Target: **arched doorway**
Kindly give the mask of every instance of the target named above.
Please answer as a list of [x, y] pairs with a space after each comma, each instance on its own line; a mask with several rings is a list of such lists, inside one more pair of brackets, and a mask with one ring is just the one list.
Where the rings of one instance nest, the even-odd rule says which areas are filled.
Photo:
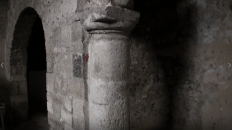
[[46, 103], [47, 105], [46, 94], [46, 58], [45, 43], [44, 32], [42, 22], [39, 16], [36, 11], [32, 8], [27, 8], [22, 11], [19, 17], [15, 27], [11, 50], [10, 63], [10, 75], [12, 85], [11, 86], [11, 102], [12, 112], [13, 118], [15, 122], [20, 122], [28, 119], [39, 113], [47, 115], [47, 108]]
[[32, 31], [30, 36], [29, 43], [27, 49], [28, 58], [27, 59], [27, 79], [28, 91], [29, 111], [29, 117], [39, 112], [45, 114], [47, 114], [46, 97], [46, 57], [45, 44], [44, 33], [42, 24], [41, 19], [37, 16], [33, 26], [32, 27]]

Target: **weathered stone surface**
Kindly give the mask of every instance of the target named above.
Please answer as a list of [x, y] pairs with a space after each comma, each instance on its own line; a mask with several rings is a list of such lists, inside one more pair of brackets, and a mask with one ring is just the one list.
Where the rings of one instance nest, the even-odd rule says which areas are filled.
[[47, 57], [46, 56], [47, 66], [47, 73], [52, 73], [54, 69], [54, 53], [46, 53]]
[[90, 101], [89, 105], [90, 111], [89, 109], [89, 114], [91, 115], [89, 118], [90, 122], [89, 127], [91, 130], [98, 129], [109, 130], [113, 129], [112, 130], [117, 128], [118, 129], [124, 130], [129, 129], [129, 120], [127, 114], [127, 107], [125, 99], [124, 101], [118, 100], [118, 102], [116, 102], [108, 104], [100, 104]]
[[65, 108], [70, 112], [72, 112], [72, 108], [73, 110], [72, 105], [72, 98], [68, 97], [66, 97], [65, 100]]
[[28, 102], [26, 101], [23, 101], [19, 102], [11, 102], [11, 107], [13, 108], [12, 111], [14, 113], [15, 119], [23, 121], [26, 121], [28, 118]]
[[77, 51], [79, 53], [83, 53], [83, 48], [82, 37], [83, 39], [82, 32], [82, 27], [80, 23], [80, 21], [77, 21], [73, 23], [71, 27], [71, 44], [72, 42], [70, 49], [71, 50], [75, 50], [75, 52]]
[[[151, 0], [143, 1], [135, 0], [135, 10], [141, 13], [141, 18], [140, 23], [135, 29], [132, 34], [130, 53], [130, 73], [129, 77], [130, 101], [130, 130], [147, 129], [162, 129], [167, 126], [173, 126], [173, 128], [180, 130], [206, 130], [213, 129], [218, 130], [229, 129], [231, 125], [231, 77], [230, 69], [227, 63], [230, 62], [231, 52], [232, 31], [231, 16], [231, 1], [225, 0], [193, 0], [177, 1], [169, 0], [165, 1], [159, 0]], [[116, 116], [109, 117], [106, 113], [116, 109], [105, 105], [94, 104], [90, 105], [95, 111], [91, 111], [94, 116], [90, 116], [91, 120], [96, 124], [88, 124], [88, 118], [83, 119], [84, 115], [77, 112], [83, 109], [82, 105], [86, 97], [88, 89], [85, 84], [83, 79], [85, 72], [79, 77], [74, 75], [73, 54], [77, 54], [81, 56], [85, 53], [81, 41], [82, 29], [79, 24], [79, 13], [84, 10], [85, 0], [58, 1], [50, 0], [41, 1], [37, 0], [21, 0], [9, 1], [8, 7], [6, 0], [0, 0], [0, 62], [4, 62], [5, 68], [0, 68], [0, 87], [9, 87], [2, 82], [22, 82], [26, 81], [26, 49], [20, 51], [24, 53], [18, 53], [16, 48], [22, 48], [27, 46], [27, 38], [30, 34], [30, 25], [31, 19], [19, 22], [22, 26], [17, 30], [25, 32], [20, 32], [14, 40], [14, 33], [17, 21], [22, 10], [27, 7], [31, 7], [35, 9], [42, 19], [46, 41], [47, 63], [47, 72], [53, 74], [54, 78], [48, 77], [48, 89], [47, 100], [53, 104], [53, 114], [49, 113], [49, 120], [52, 130], [72, 129], [71, 124], [67, 124], [66, 121], [60, 121], [61, 113], [61, 107], [66, 110], [70, 108], [65, 105], [65, 98], [70, 96], [79, 99], [73, 109], [74, 114], [71, 116], [80, 115], [73, 119], [72, 127], [78, 122], [74, 129], [89, 129], [82, 126], [84, 121], [93, 128], [93, 125], [101, 126], [95, 118], [102, 119], [108, 128], [113, 127], [115, 123], [111, 119], [113, 125], [108, 125], [109, 120], [104, 121], [104, 116], [110, 119]], [[135, 18], [138, 18], [136, 14], [123, 8], [131, 8], [131, 0], [114, 0], [111, 4], [109, 0], [93, 0], [94, 6], [99, 8], [87, 10], [84, 16], [89, 20], [86, 24], [90, 28], [84, 28], [94, 33], [109, 33], [105, 30], [101, 31], [98, 30], [107, 29], [125, 31], [126, 27], [134, 27], [128, 25]], [[107, 63], [114, 65], [96, 66], [93, 67], [95, 78], [102, 77], [108, 81], [112, 78], [118, 77], [116, 73], [120, 72], [120, 67], [114, 66], [117, 62], [116, 51], [106, 51], [106, 57], [100, 48], [98, 53], [96, 49], [96, 54], [101, 54], [100, 58], [108, 60], [97, 61], [96, 64]], [[19, 112], [18, 116], [26, 117], [26, 108], [28, 103], [25, 95], [19, 96], [19, 87], [10, 88], [12, 109], [17, 111], [15, 113]], [[97, 100], [101, 103], [109, 102], [107, 98], [112, 95], [96, 94], [89, 99]], [[86, 34], [85, 43], [89, 43]], [[115, 72], [111, 74], [108, 73], [111, 69]], [[99, 7], [107, 5], [115, 7]], [[84, 65], [78, 69], [86, 69]], [[109, 76], [101, 76], [107, 72]], [[6, 20], [6, 12], [8, 9], [8, 16]], [[98, 72], [101, 68], [103, 73]], [[122, 22], [127, 19], [129, 22]], [[22, 92], [25, 94], [25, 87]], [[119, 81], [124, 78], [118, 78]], [[111, 44], [115, 44], [112, 40]]]
[[47, 88], [47, 91], [52, 93], [56, 93], [55, 90], [54, 86], [55, 76], [53, 73], [47, 73], [46, 76], [46, 80], [47, 86], [46, 84]]
[[63, 1], [62, 6], [62, 13], [65, 15], [67, 16], [65, 17], [69, 16], [76, 11], [77, 7], [77, 0], [70, 0], [68, 1]]
[[48, 113], [49, 111], [52, 115], [53, 113], [53, 104], [49, 102], [47, 102], [47, 107]]
[[56, 116], [59, 120], [61, 117], [61, 107], [63, 107], [57, 104], [53, 104], [55, 105], [52, 105], [53, 109], [53, 113], [55, 117]]
[[93, 0], [92, 2], [102, 7], [98, 7], [94, 6], [86, 8], [83, 14], [83, 17], [81, 21], [83, 28], [92, 35], [89, 41], [89, 49], [88, 72], [89, 104], [89, 130], [112, 130], [117, 129], [124, 130], [129, 129], [129, 114], [127, 114], [128, 110], [128, 94], [127, 89], [129, 57], [128, 37], [127, 37], [138, 21], [139, 17], [139, 13], [129, 10], [123, 8], [113, 7], [114, 6], [128, 6], [129, 1], [116, 1], [115, 0], [113, 4], [112, 1], [104, 0], [99, 1]]
[[128, 41], [127, 37], [118, 35], [103, 35], [99, 34], [101, 35], [93, 35], [90, 42], [89, 51], [89, 57], [90, 55], [88, 66], [89, 64], [89, 76], [92, 78], [101, 79], [105, 81], [109, 80], [117, 82], [118, 81], [126, 81], [127, 79], [126, 77], [128, 73], [127, 74], [128, 66], [128, 55], [129, 53], [127, 47], [128, 49]]
[[64, 46], [68, 46], [71, 41], [71, 27], [69, 26], [63, 26], [65, 27], [61, 27], [61, 45]]
[[64, 128], [64, 130], [74, 130], [71, 125], [65, 123]]
[[28, 102], [28, 98], [27, 95], [13, 95], [10, 97], [11, 101], [12, 102], [17, 103], [21, 103]]
[[114, 0], [115, 4], [118, 6], [120, 6], [126, 8], [133, 8], [134, 4], [134, 0]]
[[83, 79], [75, 78], [71, 81], [70, 82], [68, 89], [69, 92], [71, 96], [75, 98], [82, 99], [84, 100], [85, 96], [84, 98], [85, 94], [85, 90], [84, 81]]
[[73, 75], [76, 77], [81, 78], [82, 76], [82, 56], [77, 54], [73, 54], [72, 59], [73, 57], [73, 62], [72, 60], [73, 66]]
[[55, 97], [56, 98], [55, 94], [51, 93], [52, 92], [47, 92], [46, 98], [47, 96], [47, 101], [51, 102], [52, 104], [55, 99], [56, 101]]
[[139, 21], [140, 14], [139, 13], [134, 11], [116, 7], [108, 6], [104, 6], [106, 7], [95, 7], [86, 9], [83, 13], [83, 17], [81, 21], [82, 23], [83, 28], [87, 30], [88, 32], [92, 34], [93, 33], [122, 33], [128, 35]]
[[73, 128], [79, 130], [85, 130], [85, 122], [86, 120], [84, 114], [84, 100], [82, 99], [74, 98], [73, 101]]
[[19, 82], [19, 93], [20, 95], [24, 95], [28, 94], [27, 83], [26, 81], [22, 82]]
[[89, 57], [90, 55], [88, 66], [88, 70], [89, 100], [89, 126], [90, 130], [101, 129], [108, 130], [119, 129], [124, 130], [129, 129], [129, 116], [127, 113], [128, 107], [127, 102], [128, 104], [127, 82], [128, 68], [128, 61], [129, 56], [128, 47], [128, 42], [127, 37], [122, 35], [104, 34], [106, 35], [98, 34], [94, 34], [90, 40], [89, 49]]
[[111, 2], [111, 0], [93, 0], [91, 1], [95, 4], [97, 4], [101, 6], [105, 6]]
[[[14, 81], [23, 82], [27, 80], [26, 71], [27, 73], [27, 53], [26, 48], [28, 44], [28, 39], [31, 33], [30, 30], [33, 24], [33, 17], [30, 11], [23, 19], [18, 21], [23, 10], [28, 7], [35, 11], [35, 14], [38, 14], [42, 20], [44, 32], [46, 48], [47, 74], [47, 97], [50, 114], [50, 116], [52, 112], [56, 118], [50, 118], [56, 122], [51, 125], [51, 129], [57, 130], [64, 129], [65, 122], [59, 122], [61, 115], [61, 107], [70, 111], [71, 106], [72, 102], [67, 105], [64, 100], [66, 95], [72, 95], [70, 91], [65, 91], [65, 94], [62, 89], [69, 87], [70, 80], [74, 77], [72, 71], [72, 54], [77, 53], [82, 53], [82, 45], [81, 40], [82, 34], [80, 25], [78, 21], [79, 19], [79, 12], [77, 15], [76, 10], [82, 10], [80, 8], [80, 4], [84, 5], [86, 1], [78, 1], [74, 0], [68, 1], [64, 1], [60, 0], [56, 1], [49, 0], [43, 1], [39, 1], [35, 0], [27, 1], [20, 0], [18, 1], [10, 1], [8, 6], [3, 5], [7, 8], [9, 7], [8, 15], [7, 19], [4, 18], [5, 22], [8, 20], [6, 28], [1, 28], [3, 27], [1, 23], [4, 22], [2, 18], [1, 8], [3, 1], [0, 2], [0, 32], [7, 30], [9, 31], [3, 35], [0, 34], [0, 37], [7, 36], [6, 40], [0, 39], [0, 49], [4, 48], [4, 55], [1, 54], [0, 58], [0, 62], [4, 61], [7, 66], [3, 72]], [[12, 95], [22, 94], [26, 94], [26, 87], [18, 88], [21, 86], [12, 89]], [[23, 103], [24, 100], [20, 98], [16, 98], [12, 97], [11, 99], [13, 104], [17, 101]], [[16, 104], [12, 109], [17, 109]], [[2, 56], [7, 58], [2, 60]], [[79, 5], [78, 9], [77, 8], [77, 1]], [[9, 77], [7, 81], [11, 81]], [[1, 74], [3, 73], [0, 73], [1, 80], [2, 79]], [[20, 51], [19, 48], [23, 48]], [[76, 52], [77, 49], [80, 52]], [[8, 13], [4, 13], [5, 15]]]
[[86, 1], [84, 0], [78, 0], [77, 3], [77, 11], [79, 12], [83, 11], [84, 7], [85, 7]]
[[16, 113], [15, 114], [15, 118], [19, 120], [26, 120], [28, 115], [27, 116], [28, 112], [28, 96], [26, 95], [12, 95], [11, 97], [10, 95], [11, 105], [12, 109], [13, 107], [12, 112]]
[[18, 95], [19, 93], [19, 89], [18, 82], [12, 82], [10, 88], [10, 94], [13, 95]]
[[73, 118], [71, 113], [64, 109], [61, 109], [61, 119], [64, 121], [68, 124], [72, 126]]
[[54, 89], [56, 92], [61, 91], [61, 90], [64, 85], [64, 80], [62, 76], [60, 75], [56, 75], [56, 77], [54, 83]]
[[48, 114], [48, 122], [51, 128], [55, 130], [64, 130], [64, 126], [62, 122], [61, 122], [59, 118], [55, 117], [53, 114], [49, 113]]
[[94, 79], [90, 78], [89, 81], [89, 90], [90, 88], [89, 95], [89, 100], [97, 104], [107, 105], [111, 103], [117, 102], [117, 100], [124, 99], [128, 98], [127, 97], [127, 83], [125, 82], [120, 82], [106, 81], [99, 79]]

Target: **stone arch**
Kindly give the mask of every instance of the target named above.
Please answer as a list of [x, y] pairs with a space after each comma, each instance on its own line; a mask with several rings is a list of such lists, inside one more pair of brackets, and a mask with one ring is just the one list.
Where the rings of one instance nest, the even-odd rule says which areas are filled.
[[40, 17], [34, 8], [28, 7], [27, 6], [20, 14], [15, 25], [14, 30], [12, 42], [10, 50], [10, 57], [9, 61], [10, 69], [9, 67], [10, 73], [10, 80], [11, 84], [10, 93], [12, 112], [14, 119], [19, 120], [26, 120], [28, 117], [28, 95], [27, 74], [27, 61], [28, 63], [27, 49], [30, 37], [32, 32], [32, 28], [37, 18], [38, 19], [39, 18], [42, 25], [42, 21]]

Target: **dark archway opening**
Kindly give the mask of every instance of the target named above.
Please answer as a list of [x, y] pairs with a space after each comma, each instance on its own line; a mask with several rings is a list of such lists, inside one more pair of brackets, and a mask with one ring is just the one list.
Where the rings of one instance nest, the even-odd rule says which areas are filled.
[[44, 33], [41, 19], [40, 19], [38, 15], [32, 27], [32, 30], [27, 49], [28, 56], [27, 71], [28, 93], [29, 117], [30, 117], [38, 113], [47, 114], [47, 109], [46, 90], [46, 59], [45, 42]]
[[45, 39], [44, 32], [43, 28], [42, 21], [37, 13], [34, 9], [29, 7], [23, 10], [20, 15], [15, 26], [11, 49], [10, 64], [10, 72], [11, 84], [10, 88], [11, 104], [11, 110], [12, 118], [11, 127], [16, 130], [27, 129], [31, 129], [36, 130], [37, 128], [48, 129], [47, 110], [46, 87], [46, 62]]

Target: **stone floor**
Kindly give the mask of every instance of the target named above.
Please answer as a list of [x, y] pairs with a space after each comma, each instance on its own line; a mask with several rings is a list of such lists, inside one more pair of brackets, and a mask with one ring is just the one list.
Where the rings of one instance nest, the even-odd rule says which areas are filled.
[[[20, 124], [16, 126], [13, 127], [15, 128], [9, 128], [9, 126], [4, 130], [49, 130], [48, 119], [47, 121], [47, 116], [43, 114], [37, 114], [35, 115], [27, 121]], [[1, 127], [0, 130], [2, 130]]]

